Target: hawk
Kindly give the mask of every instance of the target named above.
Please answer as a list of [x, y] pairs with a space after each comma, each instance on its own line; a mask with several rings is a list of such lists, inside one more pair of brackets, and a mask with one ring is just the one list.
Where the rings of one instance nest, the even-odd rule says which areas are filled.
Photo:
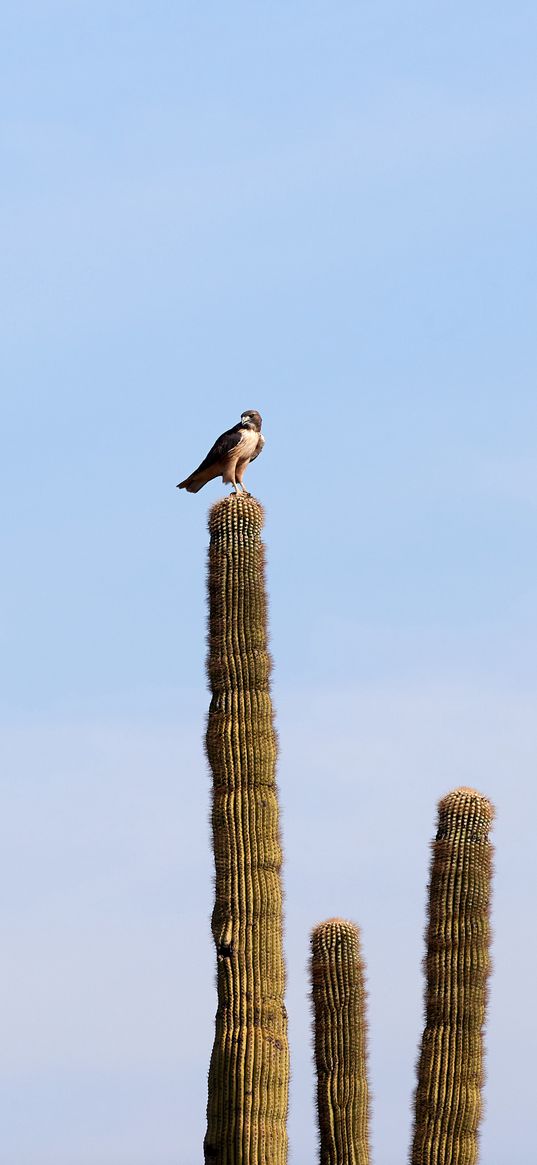
[[197, 469], [178, 485], [179, 490], [184, 488], [189, 492], [196, 493], [209, 481], [221, 475], [224, 484], [231, 483], [237, 495], [239, 484], [243, 493], [247, 494], [242, 481], [246, 467], [261, 453], [265, 440], [261, 433], [262, 419], [259, 413], [253, 409], [242, 413], [240, 422], [225, 432], [219, 437]]

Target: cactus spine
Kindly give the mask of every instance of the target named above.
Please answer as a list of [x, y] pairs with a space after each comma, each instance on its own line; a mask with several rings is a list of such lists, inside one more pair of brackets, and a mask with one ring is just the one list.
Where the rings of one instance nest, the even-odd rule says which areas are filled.
[[358, 929], [353, 923], [340, 919], [332, 919], [315, 926], [311, 938], [311, 971], [320, 1148], [320, 1165], [369, 1165], [368, 1097], [364, 970], [361, 955]]
[[210, 512], [208, 673], [212, 692], [206, 739], [208, 757], [213, 776], [212, 824], [216, 879], [212, 931], [216, 947], [218, 1004], [209, 1078], [205, 1162], [218, 1165], [285, 1165], [287, 1157], [286, 1123], [289, 1069], [282, 944], [281, 853], [275, 778], [276, 744], [269, 687], [270, 661], [267, 651], [267, 612], [261, 532], [264, 511], [251, 497], [231, 495], [217, 503]]
[[491, 868], [491, 847], [487, 836], [494, 815], [491, 803], [472, 789], [459, 788], [439, 802], [438, 829], [433, 847], [429, 893], [426, 968], [426, 1022], [418, 1065], [418, 1080], [415, 1098], [415, 1121], [411, 1165], [476, 1165], [483, 1071], [483, 1028], [485, 1015], [487, 979], [490, 967], [489, 944], [489, 911]]

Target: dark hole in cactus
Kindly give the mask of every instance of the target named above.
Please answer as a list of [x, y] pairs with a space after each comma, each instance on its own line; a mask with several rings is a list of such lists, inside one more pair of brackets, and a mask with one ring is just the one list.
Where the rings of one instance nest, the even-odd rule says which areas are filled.
[[217, 949], [218, 957], [223, 958], [230, 958], [233, 952], [233, 942], [227, 943], [222, 942], [218, 945]]

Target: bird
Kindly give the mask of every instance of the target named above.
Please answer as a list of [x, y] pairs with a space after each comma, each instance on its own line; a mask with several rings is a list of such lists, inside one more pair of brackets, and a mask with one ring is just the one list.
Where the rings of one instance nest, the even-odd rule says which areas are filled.
[[195, 494], [209, 481], [221, 475], [224, 484], [232, 483], [235, 495], [239, 495], [239, 485], [243, 494], [249, 496], [243, 485], [243, 475], [248, 464], [260, 455], [266, 440], [261, 432], [262, 418], [257, 410], [246, 410], [241, 415], [240, 422], [219, 436], [200, 465], [176, 487]]

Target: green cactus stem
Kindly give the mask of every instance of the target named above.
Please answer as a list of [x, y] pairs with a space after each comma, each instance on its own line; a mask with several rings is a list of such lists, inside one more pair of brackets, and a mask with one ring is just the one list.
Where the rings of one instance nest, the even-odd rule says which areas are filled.
[[340, 919], [332, 919], [315, 926], [311, 938], [311, 971], [320, 1146], [320, 1165], [369, 1165], [369, 1094], [367, 1076], [367, 1052], [364, 973], [358, 929], [353, 923]]
[[493, 807], [486, 798], [472, 789], [458, 788], [439, 802], [437, 835], [433, 845], [429, 891], [426, 967], [426, 1021], [418, 1064], [418, 1079], [415, 1097], [415, 1119], [411, 1165], [476, 1165], [483, 1077], [483, 1036], [490, 957], [489, 907], [492, 860], [488, 835], [493, 819]]
[[271, 665], [267, 649], [267, 609], [262, 538], [263, 510], [250, 496], [230, 496], [216, 503], [210, 512], [208, 673], [212, 692], [206, 739], [207, 753], [213, 776], [212, 826], [215, 864], [215, 902], [211, 925], [216, 949], [218, 1003], [209, 1078], [205, 1162], [215, 1165], [285, 1165], [287, 1158], [286, 1118], [288, 1103], [289, 1064], [282, 947], [281, 853], [275, 776], [276, 742], [269, 685]]

